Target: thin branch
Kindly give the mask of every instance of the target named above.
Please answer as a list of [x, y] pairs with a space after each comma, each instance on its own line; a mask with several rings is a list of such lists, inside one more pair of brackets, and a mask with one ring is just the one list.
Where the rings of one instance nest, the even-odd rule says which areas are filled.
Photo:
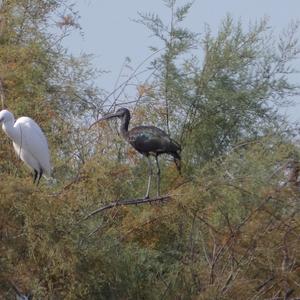
[[3, 110], [5, 107], [5, 97], [3, 85], [3, 80], [0, 76], [0, 97], [2, 108]]
[[[119, 94], [118, 95], [111, 104], [109, 110], [108, 110], [109, 112], [116, 103], [118, 99], [123, 92], [127, 85], [133, 78], [139, 74], [138, 72], [143, 65], [150, 59], [158, 53], [164, 50], [166, 48], [161, 48], [163, 49], [158, 49], [158, 50], [152, 53], [148, 56], [135, 68], [130, 76], [122, 83], [117, 87], [110, 93], [109, 93], [103, 101], [104, 104], [110, 97], [116, 93], [116, 91], [120, 90]], [[140, 71], [142, 72], [146, 71], [145, 70], [144, 71]]]
[[165, 195], [167, 196], [163, 196], [154, 198], [146, 198], [129, 199], [117, 201], [110, 203], [97, 209], [86, 216], [83, 220], [84, 221], [93, 216], [101, 212], [118, 206], [137, 205], [148, 203], [156, 202], [159, 201], [164, 202], [162, 201], [167, 201], [171, 199], [171, 196], [169, 195]]

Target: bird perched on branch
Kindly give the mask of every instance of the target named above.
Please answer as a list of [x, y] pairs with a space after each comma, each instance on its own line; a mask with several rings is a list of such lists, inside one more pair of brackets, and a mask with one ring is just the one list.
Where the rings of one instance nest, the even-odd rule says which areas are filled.
[[16, 294], [16, 300], [31, 300], [33, 298], [31, 294], [27, 295], [22, 294], [18, 287], [11, 281], [9, 282]]
[[181, 168], [181, 155], [180, 157], [181, 148], [179, 144], [173, 140], [162, 130], [156, 127], [152, 126], [137, 126], [128, 131], [129, 123], [131, 118], [129, 110], [126, 108], [119, 108], [115, 113], [111, 113], [107, 114], [103, 117], [91, 125], [90, 128], [96, 124], [101, 121], [110, 119], [115, 118], [119, 118], [121, 121], [120, 131], [123, 138], [136, 150], [147, 158], [149, 175], [148, 180], [148, 184], [146, 193], [145, 198], [149, 198], [149, 194], [151, 183], [152, 173], [152, 169], [150, 157], [151, 155], [155, 157], [157, 168], [157, 194], [159, 197], [160, 191], [160, 170], [158, 158], [159, 154], [168, 154], [173, 156], [174, 161], [180, 174]]
[[50, 163], [50, 158], [47, 140], [44, 134], [41, 129], [35, 121], [28, 117], [21, 117], [15, 121], [13, 114], [7, 110], [2, 110], [0, 113], [0, 125], [2, 122], [2, 129], [6, 134], [13, 142], [13, 146], [15, 151], [17, 155], [28, 167], [32, 169], [34, 173], [33, 178], [33, 182], [38, 185], [42, 175], [50, 176], [50, 172], [51, 168]]

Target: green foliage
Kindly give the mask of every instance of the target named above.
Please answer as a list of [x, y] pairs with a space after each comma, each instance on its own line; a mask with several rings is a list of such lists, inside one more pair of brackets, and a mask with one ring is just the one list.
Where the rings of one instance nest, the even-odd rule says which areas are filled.
[[[164, 1], [173, 16], [168, 26], [157, 14], [140, 14], [140, 22], [163, 42], [164, 52], [158, 52], [150, 66], [154, 73], [138, 88], [137, 104], [133, 112], [133, 124], [154, 123], [182, 142], [184, 171], [181, 178], [165, 157], [161, 159], [163, 194], [170, 194], [170, 201], [134, 206], [117, 206], [93, 214], [98, 209], [116, 201], [138, 198], [145, 193], [147, 164], [117, 135], [116, 123], [102, 123], [94, 130], [87, 130], [86, 125], [100, 114], [109, 96], [94, 86], [92, 79], [98, 72], [92, 68], [88, 54], [77, 58], [68, 55], [60, 41], [70, 30], [79, 28], [75, 9], [68, 1], [45, 1], [11, 0], [2, 2], [0, 13], [4, 26], [0, 28], [0, 70], [6, 98], [5, 103], [16, 116], [26, 114], [38, 121], [48, 137], [54, 168], [52, 182], [41, 181], [39, 188], [33, 185], [26, 169], [13, 153], [11, 142], [2, 134], [0, 148], [0, 252], [0, 299], [15, 299], [12, 283], [24, 293], [32, 293], [34, 299], [237, 299], [243, 298], [260, 299], [299, 297], [299, 248], [299, 183], [286, 174], [288, 165], [293, 161], [295, 177], [299, 171], [299, 148], [295, 132], [276, 111], [276, 106], [298, 91], [290, 82], [292, 61], [299, 52], [296, 34], [298, 24], [293, 24], [278, 40], [271, 36], [266, 19], [246, 29], [228, 15], [215, 35], [207, 28], [200, 42], [198, 35], [181, 26], [191, 7], [190, 3], [177, 8], [175, 0]], [[61, 33], [48, 32], [47, 28], [51, 24], [60, 27]], [[154, 183], [150, 194], [156, 190]], [[66, 9], [62, 18], [60, 12]]]
[[298, 94], [299, 87], [291, 83], [291, 75], [297, 71], [292, 66], [292, 62], [298, 57], [300, 49], [297, 38], [299, 23], [291, 23], [290, 27], [278, 38], [274, 37], [267, 20], [263, 19], [245, 28], [240, 21], [236, 23], [229, 14], [222, 23], [217, 34], [213, 34], [207, 25], [200, 41], [197, 34], [191, 32], [181, 24], [190, 8], [190, 4], [177, 8], [176, 1], [167, 1], [166, 5], [171, 8], [172, 16], [170, 25], [166, 25], [157, 15], [147, 14], [141, 14], [139, 22], [147, 27], [161, 42], [164, 53], [152, 62], [154, 73], [149, 96], [156, 105], [160, 105], [163, 112], [161, 117], [163, 126], [169, 133], [173, 128], [175, 136], [184, 146], [185, 159], [191, 173], [195, 164], [201, 165], [211, 159], [224, 153], [239, 141], [250, 137], [263, 135], [268, 128], [281, 127], [285, 126], [283, 121], [277, 113], [278, 107], [289, 102], [290, 97]]

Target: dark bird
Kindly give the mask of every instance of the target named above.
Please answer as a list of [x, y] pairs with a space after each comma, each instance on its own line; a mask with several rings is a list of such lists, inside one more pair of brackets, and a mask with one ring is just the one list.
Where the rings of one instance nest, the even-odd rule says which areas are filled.
[[159, 154], [168, 154], [173, 156], [177, 169], [180, 174], [181, 168], [181, 159], [180, 155], [181, 149], [180, 145], [169, 137], [164, 131], [156, 127], [152, 126], [138, 126], [128, 130], [130, 119], [131, 118], [129, 110], [126, 108], [119, 108], [115, 113], [111, 113], [107, 114], [103, 117], [91, 125], [90, 128], [100, 121], [107, 120], [113, 118], [118, 118], [121, 120], [121, 124], [120, 128], [121, 134], [125, 140], [133, 146], [138, 152], [147, 157], [149, 174], [147, 190], [146, 193], [145, 198], [149, 198], [149, 194], [151, 182], [152, 174], [152, 169], [150, 157], [151, 155], [155, 157], [157, 168], [157, 194], [159, 197], [160, 191], [160, 169], [158, 159]]

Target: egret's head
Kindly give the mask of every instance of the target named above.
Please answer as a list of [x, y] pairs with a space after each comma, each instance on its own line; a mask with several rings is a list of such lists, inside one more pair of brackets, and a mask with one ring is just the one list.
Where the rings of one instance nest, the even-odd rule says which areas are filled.
[[14, 122], [14, 117], [12, 113], [7, 110], [2, 110], [0, 113], [0, 123]]
[[130, 118], [130, 113], [128, 109], [126, 108], [119, 108], [116, 112], [112, 113], [109, 113], [105, 115], [100, 119], [93, 123], [90, 127], [90, 128], [96, 124], [101, 121], [106, 120], [113, 118], [119, 118], [121, 119], [125, 117]]

